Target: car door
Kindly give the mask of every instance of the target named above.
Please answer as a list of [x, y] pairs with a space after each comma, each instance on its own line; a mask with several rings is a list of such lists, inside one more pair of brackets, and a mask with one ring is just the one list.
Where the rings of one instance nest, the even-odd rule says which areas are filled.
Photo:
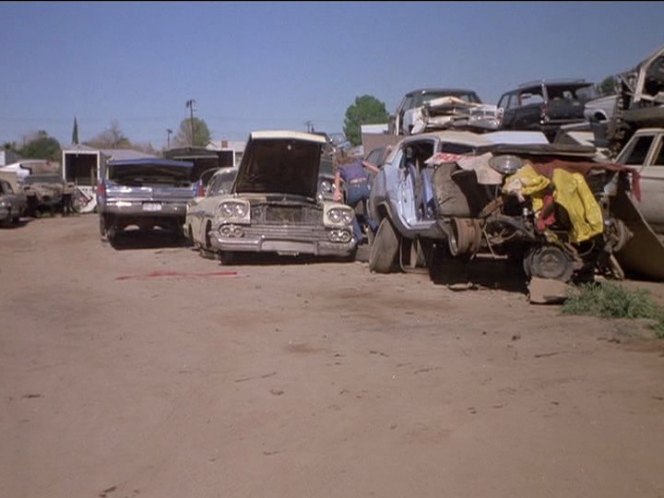
[[660, 133], [654, 137], [653, 143], [651, 145], [651, 153], [640, 171], [642, 195], [641, 209], [646, 220], [650, 224], [654, 231], [660, 234], [664, 234], [664, 133]]
[[542, 87], [536, 87], [523, 90], [519, 92], [512, 122], [512, 128], [518, 130], [528, 130], [539, 129], [542, 110], [545, 98]]
[[510, 129], [514, 118], [514, 103], [517, 95], [513, 92], [502, 95], [497, 105], [498, 109], [499, 118], [501, 123], [501, 128], [506, 129]]
[[399, 176], [398, 187], [398, 207], [400, 216], [407, 226], [420, 230], [427, 229], [433, 222], [432, 218], [428, 216], [425, 209], [430, 192], [430, 175], [425, 163], [428, 158], [432, 156], [436, 150], [436, 140], [429, 138], [409, 141], [401, 146], [400, 155], [397, 159], [399, 163], [398, 172]]

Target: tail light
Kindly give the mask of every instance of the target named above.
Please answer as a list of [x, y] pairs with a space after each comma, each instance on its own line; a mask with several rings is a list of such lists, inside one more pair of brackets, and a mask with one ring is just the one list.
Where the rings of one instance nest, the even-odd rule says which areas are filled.
[[102, 181], [98, 183], [96, 187], [96, 194], [98, 198], [102, 198], [105, 197], [105, 185], [103, 181]]

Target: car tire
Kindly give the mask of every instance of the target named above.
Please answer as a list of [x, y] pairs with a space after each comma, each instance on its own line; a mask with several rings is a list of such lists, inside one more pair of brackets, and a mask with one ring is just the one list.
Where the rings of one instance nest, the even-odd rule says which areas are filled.
[[524, 258], [524, 269], [527, 276], [531, 278], [534, 277], [568, 282], [572, 277], [574, 270], [571, 259], [567, 255], [561, 248], [553, 245], [545, 245], [531, 249]]
[[202, 258], [207, 259], [213, 260], [217, 258], [217, 254], [213, 251], [200, 247], [199, 249], [199, 253]]
[[369, 258], [369, 268], [371, 272], [387, 274], [393, 271], [399, 250], [400, 242], [400, 237], [396, 232], [390, 220], [386, 217], [381, 221], [372, 243]]
[[106, 233], [106, 237], [111, 247], [115, 248], [117, 244], [117, 240], [118, 230], [115, 226], [109, 226], [111, 227], [107, 227]]
[[220, 261], [222, 265], [231, 265], [235, 262], [236, 258], [235, 257], [235, 253], [228, 251], [220, 251], [218, 255]]

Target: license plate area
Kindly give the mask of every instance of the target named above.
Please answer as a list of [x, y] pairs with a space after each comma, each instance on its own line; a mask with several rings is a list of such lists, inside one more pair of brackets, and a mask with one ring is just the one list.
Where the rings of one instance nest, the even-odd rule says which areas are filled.
[[153, 212], [157, 211], [161, 211], [162, 207], [161, 203], [149, 202], [145, 202], [147, 203], [143, 203], [142, 208], [145, 211]]

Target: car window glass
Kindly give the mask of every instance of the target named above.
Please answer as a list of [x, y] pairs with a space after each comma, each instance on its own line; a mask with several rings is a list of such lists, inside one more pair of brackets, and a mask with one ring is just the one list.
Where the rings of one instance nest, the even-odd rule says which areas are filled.
[[474, 147], [468, 145], [445, 142], [442, 142], [440, 146], [440, 151], [455, 154], [469, 154], [474, 152]]
[[644, 136], [636, 138], [629, 150], [626, 152], [625, 157], [624, 164], [631, 165], [643, 165], [653, 140], [654, 136]]
[[510, 97], [509, 104], [509, 108], [514, 108], [518, 106], [519, 104], [518, 94], [511, 94]]
[[543, 96], [539, 93], [524, 92], [520, 94], [520, 105], [528, 105], [542, 103], [544, 102]]
[[10, 193], [9, 189], [7, 188], [8, 184], [6, 182], [2, 181], [0, 181], [0, 194], [6, 194]]

